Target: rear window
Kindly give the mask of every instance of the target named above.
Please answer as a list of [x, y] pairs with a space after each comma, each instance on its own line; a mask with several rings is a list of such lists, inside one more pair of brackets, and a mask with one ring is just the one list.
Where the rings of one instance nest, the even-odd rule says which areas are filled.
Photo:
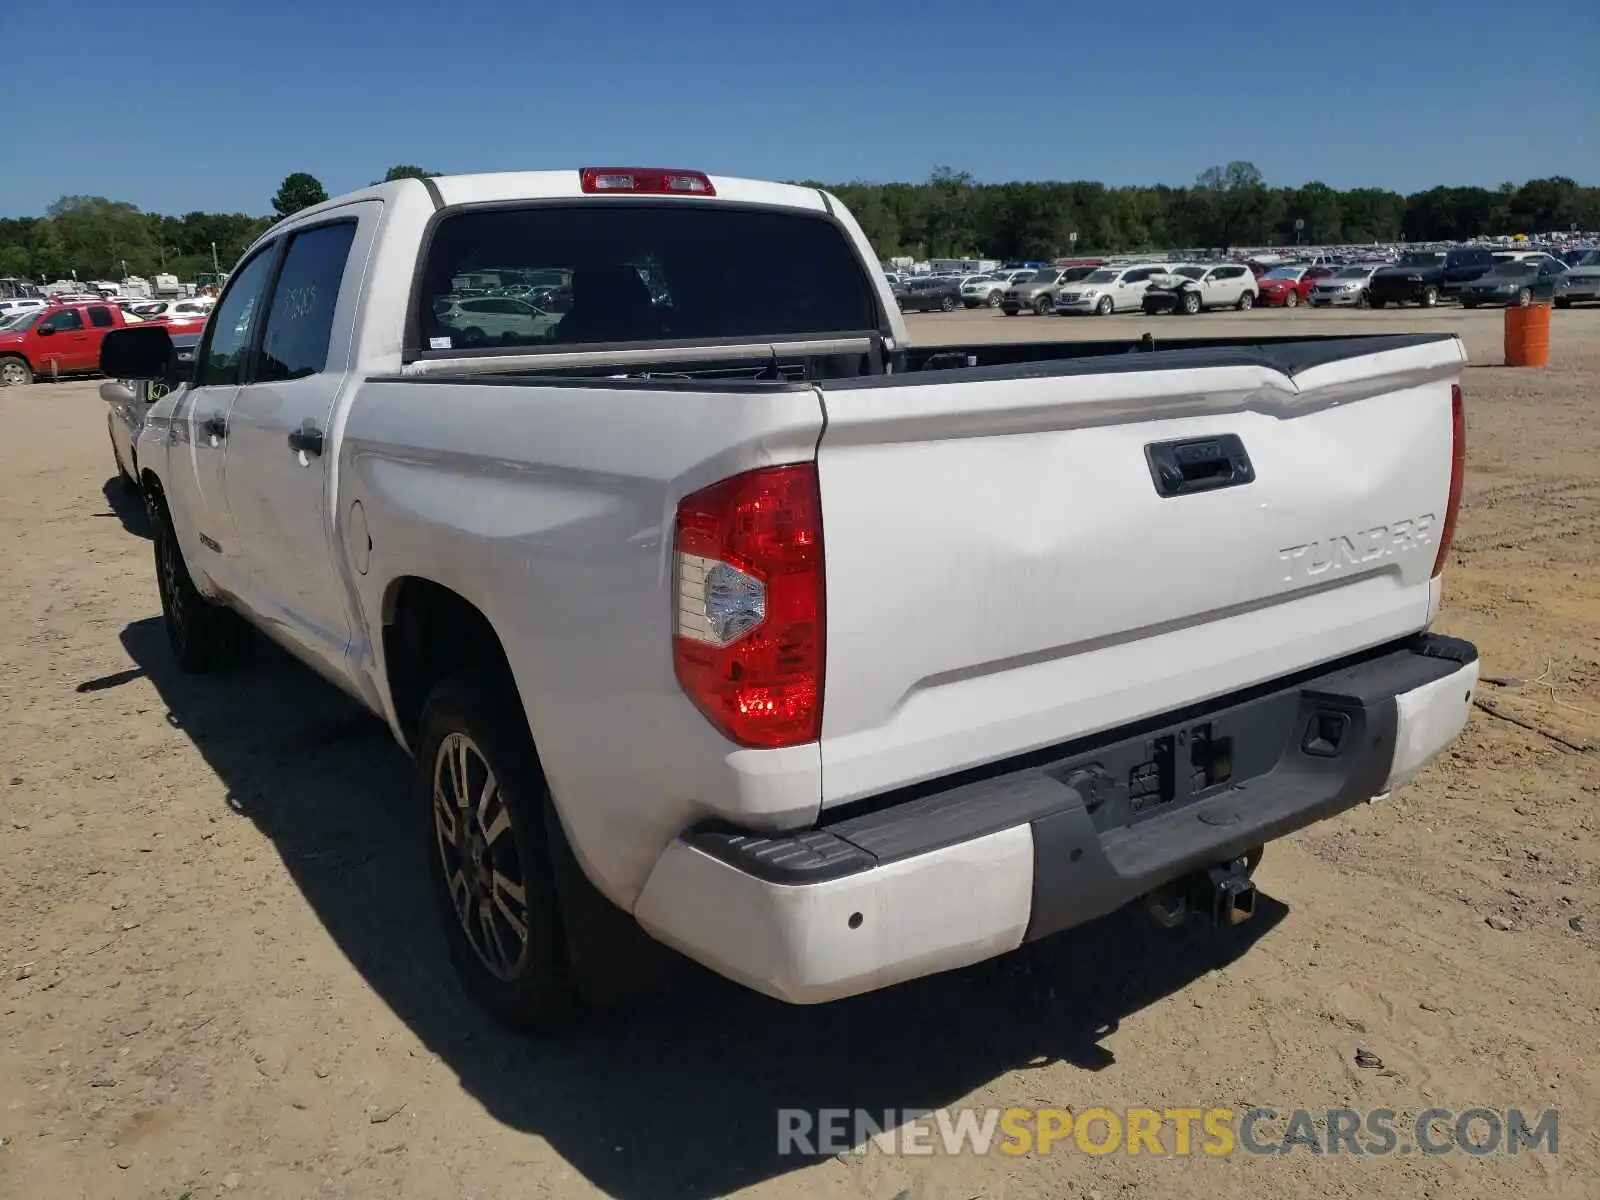
[[687, 203], [643, 204], [606, 202], [460, 212], [440, 221], [428, 249], [417, 309], [423, 352], [504, 347], [550, 348], [613, 343], [767, 338], [864, 331], [878, 327], [874, 294], [847, 238], [830, 220], [800, 212], [754, 211]]

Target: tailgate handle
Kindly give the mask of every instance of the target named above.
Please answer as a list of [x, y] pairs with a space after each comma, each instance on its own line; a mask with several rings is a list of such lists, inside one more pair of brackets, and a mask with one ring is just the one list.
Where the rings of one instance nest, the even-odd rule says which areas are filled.
[[1146, 444], [1145, 453], [1157, 493], [1165, 498], [1247, 484], [1254, 480], [1253, 469], [1241, 439], [1237, 435], [1224, 434], [1206, 438]]

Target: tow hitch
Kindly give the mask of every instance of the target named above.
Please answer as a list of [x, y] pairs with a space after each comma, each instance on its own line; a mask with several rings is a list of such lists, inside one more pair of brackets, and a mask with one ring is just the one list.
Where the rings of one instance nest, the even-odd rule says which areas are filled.
[[1172, 927], [1182, 923], [1191, 911], [1208, 913], [1213, 924], [1241, 924], [1255, 913], [1256, 890], [1250, 874], [1255, 864], [1249, 856], [1208, 867], [1151, 892], [1144, 899], [1153, 918], [1162, 925]]
[[1230, 863], [1208, 868], [1206, 872], [1206, 891], [1209, 897], [1212, 920], [1214, 924], [1239, 924], [1253, 916], [1255, 910], [1256, 890], [1252, 880], [1244, 872], [1242, 859]]

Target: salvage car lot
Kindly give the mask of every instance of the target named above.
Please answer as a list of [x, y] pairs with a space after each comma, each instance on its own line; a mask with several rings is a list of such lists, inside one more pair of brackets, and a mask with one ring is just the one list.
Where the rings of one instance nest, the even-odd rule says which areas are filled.
[[[1600, 1041], [1600, 754], [1600, 643], [1600, 434], [1592, 415], [1600, 368], [1600, 325], [1587, 310], [1554, 313], [1550, 370], [1500, 369], [1499, 313], [1300, 311], [1179, 318], [1007, 319], [988, 309], [910, 318], [919, 342], [1427, 330], [1461, 330], [1474, 364], [1464, 378], [1471, 434], [1466, 499], [1440, 627], [1477, 643], [1491, 683], [1462, 743], [1402, 793], [1272, 846], [1260, 871], [1261, 915], [1236, 931], [1164, 930], [1130, 913], [986, 965], [824, 1008], [794, 1010], [695, 976], [680, 996], [551, 1044], [510, 1040], [458, 994], [433, 927], [408, 813], [410, 775], [384, 729], [298, 667], [266, 652], [246, 688], [177, 675], [166, 654], [141, 513], [117, 488], [95, 383], [40, 385], [0, 392], [5, 666], [0, 797], [0, 1034], [0, 1195], [550, 1195], [1000, 1196], [1239, 1196], [1588, 1194], [1599, 1165], [1600, 1067], [1574, 1050]], [[780, 1158], [776, 1109], [1002, 1106], [1255, 1106], [1561, 1108], [1558, 1156], [1228, 1160], [1197, 1181], [1195, 1163], [1059, 1152], [1016, 1159]]]

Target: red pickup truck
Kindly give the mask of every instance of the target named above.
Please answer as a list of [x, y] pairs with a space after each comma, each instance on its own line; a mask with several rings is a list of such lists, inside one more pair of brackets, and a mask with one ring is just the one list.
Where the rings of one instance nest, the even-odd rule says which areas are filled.
[[98, 372], [101, 344], [106, 333], [130, 324], [125, 315], [115, 304], [91, 302], [51, 306], [41, 310], [30, 319], [0, 331], [0, 386], [29, 384], [37, 377]]

